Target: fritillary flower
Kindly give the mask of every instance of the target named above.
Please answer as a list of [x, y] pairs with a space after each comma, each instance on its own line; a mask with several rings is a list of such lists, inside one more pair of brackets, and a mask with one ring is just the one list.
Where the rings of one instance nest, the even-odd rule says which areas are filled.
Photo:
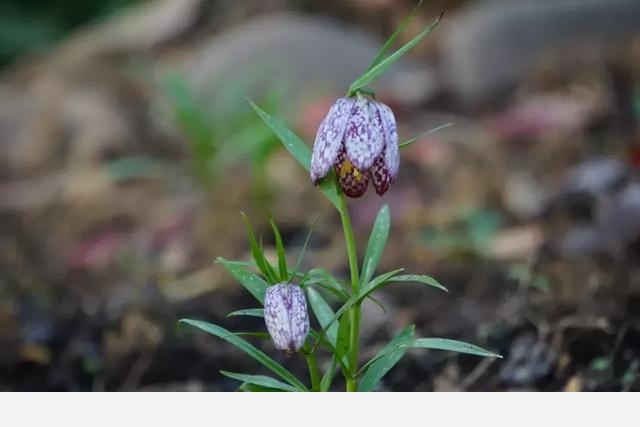
[[378, 194], [382, 195], [387, 191], [390, 184], [396, 180], [399, 168], [398, 140], [395, 117], [388, 105], [363, 97], [356, 98], [339, 98], [333, 105], [318, 129], [314, 145], [311, 163], [311, 179], [315, 185], [334, 167], [341, 188], [347, 196], [355, 198], [364, 195], [370, 180]]

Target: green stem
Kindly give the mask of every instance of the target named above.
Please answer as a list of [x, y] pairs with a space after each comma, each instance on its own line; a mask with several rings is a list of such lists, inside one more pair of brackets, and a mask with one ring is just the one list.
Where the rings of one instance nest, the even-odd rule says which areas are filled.
[[320, 378], [320, 374], [315, 353], [305, 353], [305, 357], [307, 362], [311, 382], [312, 386], [312, 391], [320, 391], [321, 387]]
[[[352, 291], [354, 295], [359, 291], [359, 277], [357, 251], [350, 218], [345, 197], [341, 192], [340, 197], [340, 213], [347, 249], [351, 278], [351, 283]], [[349, 364], [350, 378], [346, 378], [346, 391], [356, 391], [357, 387], [357, 381], [354, 375], [358, 370], [359, 335], [360, 319], [360, 303], [352, 307], [349, 312], [350, 322], [350, 334], [349, 339], [350, 343]]]

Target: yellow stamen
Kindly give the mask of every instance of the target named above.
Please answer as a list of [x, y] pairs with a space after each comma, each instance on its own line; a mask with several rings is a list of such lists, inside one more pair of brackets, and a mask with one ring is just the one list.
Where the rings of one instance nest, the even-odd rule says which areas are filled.
[[354, 167], [350, 161], [350, 160], [346, 159], [342, 162], [339, 173], [342, 178], [343, 178], [349, 174], [352, 174], [358, 183], [362, 180], [363, 176], [361, 172], [356, 168]]

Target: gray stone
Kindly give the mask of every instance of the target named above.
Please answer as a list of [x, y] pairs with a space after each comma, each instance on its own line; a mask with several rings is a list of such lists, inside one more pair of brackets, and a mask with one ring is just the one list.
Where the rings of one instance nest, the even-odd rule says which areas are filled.
[[575, 56], [581, 48], [593, 53], [640, 33], [640, 0], [488, 0], [473, 2], [454, 17], [445, 20], [436, 33], [442, 55], [441, 76], [447, 88], [467, 103], [482, 102], [524, 78], [536, 62], [547, 55], [555, 54], [562, 57]]
[[[310, 94], [344, 94], [351, 82], [364, 71], [377, 52], [383, 41], [366, 33], [329, 20], [313, 18], [292, 14], [284, 13], [259, 17], [237, 26], [213, 37], [194, 49], [190, 63], [185, 66], [187, 78], [193, 85], [196, 92], [202, 96], [213, 99], [221, 90], [237, 83], [239, 79], [251, 80], [251, 88], [247, 92], [234, 94], [241, 98], [275, 85], [285, 85], [296, 98]], [[418, 101], [436, 86], [424, 65], [403, 58], [394, 64], [387, 73], [374, 83], [375, 88], [410, 101]]]

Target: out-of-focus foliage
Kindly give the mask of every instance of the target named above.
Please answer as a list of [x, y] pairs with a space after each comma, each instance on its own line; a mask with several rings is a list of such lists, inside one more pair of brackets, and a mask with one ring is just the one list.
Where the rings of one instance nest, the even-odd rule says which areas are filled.
[[61, 39], [67, 33], [87, 23], [112, 14], [124, 7], [143, 0], [49, 0], [45, 1], [37, 0], [4, 0], [0, 4], [0, 67], [4, 66], [18, 56], [28, 52], [44, 49]]
[[[240, 95], [250, 93], [255, 80], [251, 74], [242, 73], [228, 84], [217, 96], [215, 105], [208, 105], [198, 99], [182, 75], [172, 72], [164, 80], [165, 93], [178, 125], [184, 134], [191, 149], [193, 173], [203, 185], [210, 184], [238, 161], [242, 159], [250, 162], [255, 184], [259, 187], [264, 182], [263, 175], [266, 161], [279, 146], [277, 138], [265, 127], [260, 119], [248, 106], [245, 99]], [[260, 98], [260, 102], [269, 107], [270, 111], [282, 112], [285, 104], [286, 94], [286, 87], [282, 85], [274, 85], [266, 90]]]

